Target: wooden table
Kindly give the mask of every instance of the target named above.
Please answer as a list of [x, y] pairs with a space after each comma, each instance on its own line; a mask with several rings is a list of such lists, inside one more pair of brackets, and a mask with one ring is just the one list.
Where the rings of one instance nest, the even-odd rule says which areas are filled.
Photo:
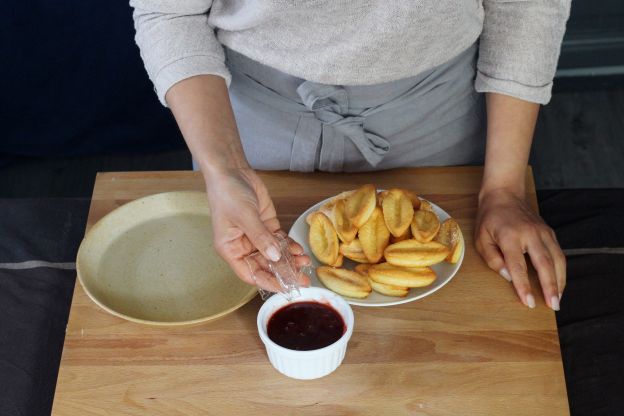
[[[284, 377], [271, 367], [254, 323], [261, 301], [257, 298], [228, 317], [200, 326], [167, 329], [139, 325], [108, 315], [89, 300], [78, 283], [75, 288], [53, 409], [54, 415], [287, 415], [291, 414], [336, 415], [568, 415], [569, 411], [554, 313], [536, 296], [538, 307], [531, 311], [519, 302], [510, 284], [487, 268], [474, 249], [472, 236], [479, 184], [482, 172], [480, 168], [407, 169], [366, 174], [298, 174], [279, 172], [262, 173], [285, 229], [308, 207], [324, 198], [365, 183], [374, 183], [379, 187], [406, 186], [438, 204], [458, 220], [466, 239], [466, 257], [459, 273], [445, 288], [422, 300], [398, 306], [379, 308], [354, 307], [356, 325], [343, 365], [330, 375], [314, 381], [298, 381]], [[97, 176], [88, 223], [89, 228], [106, 213], [131, 200], [163, 191], [204, 189], [200, 175], [188, 172], [160, 172], [156, 173], [104, 173]], [[537, 207], [531, 172], [526, 174], [531, 201]]]

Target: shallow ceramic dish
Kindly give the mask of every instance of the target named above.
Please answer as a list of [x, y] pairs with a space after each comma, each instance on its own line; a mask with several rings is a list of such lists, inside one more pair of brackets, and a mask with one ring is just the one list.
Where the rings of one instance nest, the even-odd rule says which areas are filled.
[[[429, 286], [420, 288], [411, 288], [406, 297], [394, 297], [386, 296], [374, 291], [367, 298], [359, 299], [344, 297], [351, 305], [368, 306], [390, 306], [414, 301], [430, 295], [444, 286], [453, 278], [459, 269], [463, 261], [464, 255], [464, 250], [462, 252], [460, 260], [454, 264], [444, 262], [431, 266], [437, 276], [436, 280]], [[308, 215], [313, 212], [318, 210], [321, 206], [333, 198], [331, 197], [319, 202], [307, 210], [298, 218], [290, 229], [289, 236], [303, 246], [304, 250], [308, 253], [312, 253], [308, 241], [309, 227], [305, 220]], [[316, 287], [325, 287], [318, 279], [314, 270], [322, 264], [311, 254], [313, 269], [311, 276], [311, 286]], [[442, 222], [451, 217], [448, 213], [435, 204], [429, 201], [431, 204], [435, 213]], [[343, 267], [352, 270], [357, 263], [345, 258]]]
[[126, 204], [108, 214], [92, 227], [80, 246], [76, 263], [79, 280], [88, 296], [97, 304], [109, 313], [134, 322], [158, 325], [177, 325], [194, 324], [219, 318], [241, 307], [257, 294], [256, 288], [243, 283], [213, 249], [211, 219], [205, 194], [200, 192], [172, 192], [149, 196]]

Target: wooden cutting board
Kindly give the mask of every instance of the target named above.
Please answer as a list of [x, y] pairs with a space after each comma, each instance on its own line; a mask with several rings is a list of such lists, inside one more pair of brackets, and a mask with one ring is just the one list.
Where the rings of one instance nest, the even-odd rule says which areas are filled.
[[[322, 199], [366, 183], [375, 183], [379, 188], [407, 187], [439, 205], [458, 220], [466, 239], [466, 256], [460, 272], [448, 285], [425, 299], [402, 305], [383, 308], [354, 307], [355, 329], [343, 365], [328, 377], [307, 382], [286, 378], [272, 368], [257, 333], [254, 320], [262, 301], [258, 298], [223, 319], [192, 327], [160, 328], [131, 323], [107, 314], [88, 299], [79, 284], [75, 288], [53, 409], [54, 415], [287, 415], [291, 414], [334, 415], [569, 415], [568, 404], [554, 313], [536, 296], [538, 307], [531, 311], [519, 302], [510, 283], [488, 269], [474, 249], [472, 234], [482, 169], [475, 167], [405, 169], [361, 174], [266, 172], [260, 173], [273, 197], [283, 228], [287, 229], [305, 209]], [[159, 192], [204, 189], [200, 174], [189, 172], [147, 172], [143, 173], [104, 173], [97, 176], [88, 223], [88, 228], [109, 211], [131, 200]], [[528, 197], [537, 208], [531, 171], [527, 173]], [[534, 289], [539, 289], [533, 273]]]

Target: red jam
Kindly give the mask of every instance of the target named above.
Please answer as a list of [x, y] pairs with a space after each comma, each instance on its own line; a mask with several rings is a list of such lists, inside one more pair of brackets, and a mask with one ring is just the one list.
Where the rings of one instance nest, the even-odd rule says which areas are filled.
[[270, 339], [277, 344], [287, 349], [305, 351], [319, 349], [330, 345], [340, 339], [345, 332], [346, 328], [343, 318], [334, 308], [327, 304], [311, 301], [289, 303], [275, 312], [268, 321], [267, 332]]

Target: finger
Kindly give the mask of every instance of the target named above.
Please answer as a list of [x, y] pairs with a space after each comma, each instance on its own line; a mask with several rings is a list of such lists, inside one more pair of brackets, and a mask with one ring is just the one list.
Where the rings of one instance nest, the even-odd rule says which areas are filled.
[[518, 243], [505, 243], [500, 245], [505, 261], [505, 265], [511, 276], [514, 287], [521, 301], [530, 308], [535, 308], [535, 299], [532, 293], [530, 284], [528, 278], [527, 268], [522, 248]]
[[477, 250], [490, 268], [500, 274], [503, 278], [509, 282], [513, 281], [508, 270], [505, 266], [504, 258], [497, 244], [487, 235], [478, 240], [476, 246]]
[[566, 259], [558, 243], [555, 238], [549, 237], [543, 237], [542, 239], [546, 247], [549, 251], [554, 263], [557, 285], [559, 299], [561, 300], [562, 295], [566, 285]]
[[[271, 267], [271, 262], [258, 252], [244, 257], [250, 277], [246, 279], [247, 271], [240, 271], [245, 281], [250, 281], [252, 284], [259, 285], [264, 288], [280, 288], [279, 283], [275, 284], [267, 282], [269, 279], [276, 280]], [[295, 278], [300, 286], [310, 286], [310, 280], [308, 276], [299, 270], [304, 266], [307, 266], [310, 262], [309, 256], [302, 255], [300, 256], [292, 256], [297, 272]], [[235, 263], [237, 259], [232, 258], [231, 263]]]
[[217, 252], [224, 258], [229, 257], [233, 259], [239, 259], [257, 251], [257, 250], [245, 235], [243, 235], [239, 238], [235, 240], [228, 240], [221, 235], [216, 233], [220, 232], [215, 230], [214, 237], [214, 246]]
[[549, 251], [543, 242], [540, 238], [536, 238], [529, 241], [527, 245], [527, 251], [536, 270], [542, 287], [542, 290], [546, 304], [550, 306], [552, 310], [559, 311], [559, 294], [558, 290], [554, 263]]
[[[254, 284], [260, 288], [275, 293], [279, 293], [284, 292], [284, 287], [283, 289], [275, 277], [275, 276], [268, 272], [263, 270], [261, 270], [253, 275], [254, 280]], [[309, 287], [311, 282], [309, 277], [304, 273], [299, 273], [297, 276], [297, 284], [301, 287]]]
[[279, 221], [277, 218], [274, 217], [269, 219], [262, 221], [265, 227], [266, 228], [272, 233], [280, 233], [278, 232], [282, 229], [281, 228]]
[[[247, 271], [239, 270], [245, 276], [244, 280], [260, 288], [276, 293], [284, 290], [274, 275], [270, 272], [268, 263], [263, 256], [258, 255], [252, 259], [247, 261], [248, 266]], [[299, 272], [296, 277], [298, 286], [305, 287], [310, 286], [310, 278], [305, 273]], [[237, 261], [233, 261], [235, 271], [239, 272]]]
[[298, 278], [298, 282], [301, 287], [309, 287], [311, 283], [310, 278], [309, 276], [304, 273], [299, 273]]
[[300, 244], [293, 240], [289, 238], [288, 240], [289, 242], [288, 248], [291, 253], [296, 256], [304, 254], [304, 250], [302, 246]]
[[253, 275], [255, 285], [262, 289], [275, 293], [281, 292], [283, 290], [276, 279], [271, 273], [262, 270]]
[[[291, 254], [295, 256], [302, 256], [303, 258], [307, 258], [309, 259], [307, 255], [305, 255], [303, 247], [298, 243], [287, 235], [284, 231], [280, 230], [273, 234], [275, 234], [282, 237], [286, 239], [288, 243], [288, 249]], [[302, 264], [305, 265], [310, 263], [305, 263], [307, 264]]]
[[257, 254], [246, 258], [245, 260], [240, 259], [226, 258], [226, 260], [237, 275], [245, 282], [253, 286], [273, 292], [279, 291], [280, 287], [274, 276], [268, 271], [269, 267], [268, 260], [259, 254]]
[[308, 266], [311, 264], [311, 260], [309, 256], [305, 255], [297, 255], [299, 256], [294, 256], [295, 265], [299, 268], [306, 266]]
[[247, 212], [239, 214], [237, 223], [240, 228], [245, 234], [253, 246], [257, 249], [268, 259], [273, 261], [277, 261], [281, 258], [279, 247], [277, 243], [276, 238], [260, 219], [257, 214]]
[[[249, 267], [252, 274], [259, 270], [270, 271], [270, 260], [266, 259], [262, 254], [257, 251], [243, 258]], [[237, 260], [239, 258], [234, 258]]]

